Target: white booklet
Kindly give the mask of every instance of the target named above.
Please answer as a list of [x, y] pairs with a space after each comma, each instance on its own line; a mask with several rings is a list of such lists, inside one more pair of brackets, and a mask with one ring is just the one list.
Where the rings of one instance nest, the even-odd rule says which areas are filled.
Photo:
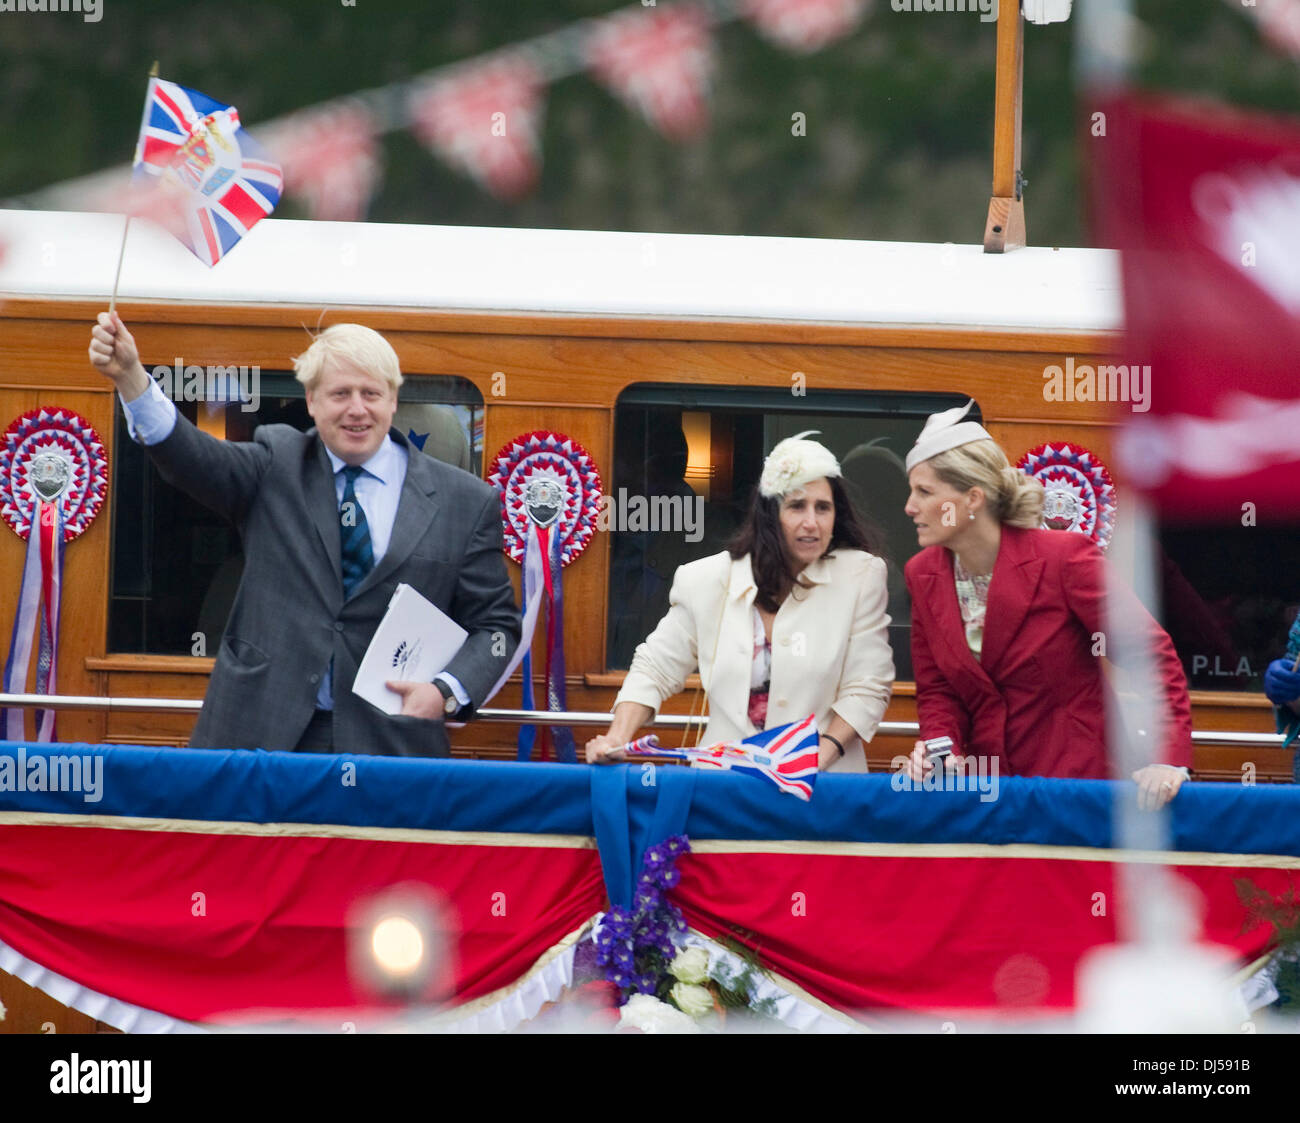
[[389, 715], [401, 714], [402, 697], [385, 686], [386, 681], [431, 682], [434, 676], [444, 669], [463, 644], [469, 633], [411, 586], [403, 583], [398, 585], [360, 665], [353, 686], [354, 692]]

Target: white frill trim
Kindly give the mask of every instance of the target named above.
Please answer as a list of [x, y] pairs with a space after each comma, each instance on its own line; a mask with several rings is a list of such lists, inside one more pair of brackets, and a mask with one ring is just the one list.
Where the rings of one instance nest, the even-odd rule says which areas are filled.
[[[603, 914], [598, 914], [541, 955], [525, 974], [514, 982], [430, 1020], [420, 1019], [421, 1032], [452, 1033], [507, 1033], [536, 1017], [545, 1004], [558, 1000], [573, 984], [574, 958], [578, 944], [598, 925]], [[212, 1028], [182, 1020], [98, 993], [38, 964], [0, 940], [0, 969], [73, 1009], [128, 1033], [209, 1033]], [[756, 976], [756, 998], [773, 1000], [776, 1019], [799, 1032], [820, 1033], [869, 1032], [865, 1026], [817, 999], [791, 981], [772, 973]], [[680, 939], [683, 947], [701, 947], [708, 953], [710, 974], [720, 962], [735, 974], [745, 967], [741, 959], [715, 941], [691, 929]]]
[[[767, 969], [766, 973], [756, 973], [755, 996], [758, 1000], [771, 999], [774, 1005], [773, 1018], [796, 1031], [810, 1033], [855, 1033], [872, 1031], [851, 1017], [816, 998], [792, 981]], [[725, 964], [728, 974], [734, 975], [744, 971], [745, 964], [741, 958], [714, 940], [691, 928], [676, 940], [681, 948], [700, 947], [709, 955], [709, 974], [711, 978], [718, 963]], [[598, 929], [605, 914], [601, 913], [593, 920], [593, 930]]]
[[428, 1031], [442, 1033], [505, 1033], [536, 1017], [544, 1005], [561, 997], [572, 985], [575, 952], [578, 944], [589, 932], [597, 918], [593, 918], [542, 954], [529, 970], [516, 981], [480, 998], [456, 1007], [427, 1026]]
[[161, 1013], [110, 997], [75, 982], [27, 958], [0, 940], [0, 970], [43, 992], [64, 1005], [128, 1033], [209, 1033], [205, 1027], [177, 1019]]
[[[775, 1006], [774, 1017], [783, 1024], [800, 1032], [813, 1033], [845, 1033], [870, 1032], [867, 1028], [848, 1016], [811, 995], [795, 983], [768, 970], [766, 974], [756, 973], [755, 997], [760, 1000], [771, 999]], [[680, 941], [685, 948], [700, 947], [708, 953], [710, 977], [719, 963], [725, 964], [729, 973], [736, 974], [744, 970], [745, 964], [741, 958], [707, 936], [690, 928]]]
[[[510, 1031], [535, 1017], [546, 1003], [556, 1000], [572, 985], [574, 956], [578, 942], [591, 928], [590, 920], [543, 954], [520, 979], [485, 996], [462, 1005], [432, 1020], [420, 1019], [419, 1029], [424, 1032], [453, 1033], [501, 1033]], [[210, 1033], [215, 1029], [179, 1019], [104, 995], [37, 964], [0, 940], [0, 970], [42, 991], [62, 1004], [128, 1033]]]

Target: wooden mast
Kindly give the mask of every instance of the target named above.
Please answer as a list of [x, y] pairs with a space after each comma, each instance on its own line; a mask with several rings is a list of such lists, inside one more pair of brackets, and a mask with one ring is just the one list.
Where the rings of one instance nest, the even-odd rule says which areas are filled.
[[992, 192], [984, 236], [985, 253], [999, 253], [1027, 245], [1022, 193], [1023, 179], [1020, 172], [1023, 86], [1023, 61], [1024, 23], [1019, 0], [999, 0], [997, 35], [994, 154]]

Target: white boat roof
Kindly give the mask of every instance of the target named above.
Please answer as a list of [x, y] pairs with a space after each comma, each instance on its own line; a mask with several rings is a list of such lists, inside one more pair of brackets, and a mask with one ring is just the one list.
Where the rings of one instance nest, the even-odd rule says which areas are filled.
[[[146, 221], [132, 222], [118, 298], [211, 303], [390, 306], [459, 311], [873, 325], [919, 325], [1076, 331], [1119, 330], [1122, 312], [1118, 257], [1112, 250], [1029, 248], [1000, 255], [985, 254], [979, 245], [301, 221], [265, 219], [214, 268], [208, 268], [172, 237]], [[0, 210], [0, 294], [108, 301], [125, 220], [117, 214]]]

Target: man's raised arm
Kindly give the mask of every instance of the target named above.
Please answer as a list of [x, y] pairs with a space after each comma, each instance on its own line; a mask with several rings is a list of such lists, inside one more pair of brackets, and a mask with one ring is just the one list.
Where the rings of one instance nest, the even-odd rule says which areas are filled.
[[99, 372], [113, 381], [124, 402], [132, 402], [148, 390], [151, 380], [141, 364], [134, 339], [117, 313], [100, 312], [92, 332], [92, 340], [89, 347], [89, 361]]
[[117, 313], [99, 313], [87, 354], [93, 367], [114, 383], [122, 402], [132, 439], [145, 447], [164, 479], [223, 516], [238, 521], [256, 492], [262, 475], [271, 459], [271, 450], [256, 438], [249, 442], [225, 441], [203, 433], [179, 414], [175, 406], [141, 364], [136, 342]]

